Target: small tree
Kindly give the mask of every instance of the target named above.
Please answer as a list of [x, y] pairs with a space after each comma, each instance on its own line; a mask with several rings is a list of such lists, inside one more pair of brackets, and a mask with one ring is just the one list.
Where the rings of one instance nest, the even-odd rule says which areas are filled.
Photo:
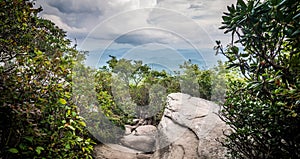
[[181, 81], [181, 89], [182, 93], [190, 94], [192, 96], [203, 98], [209, 100], [211, 99], [212, 94], [212, 81], [211, 77], [213, 73], [213, 71], [208, 69], [209, 70], [201, 70], [197, 64], [193, 64], [189, 61], [185, 61], [184, 64], [179, 67], [183, 70], [183, 72], [179, 77]]
[[[223, 144], [229, 149], [230, 155], [234, 158], [300, 158], [300, 89], [300, 1], [296, 0], [249, 0], [245, 2], [242, 0], [238, 0], [236, 5], [228, 6], [228, 10], [223, 17], [223, 25], [220, 29], [225, 29], [225, 33], [231, 33], [232, 37], [232, 43], [224, 51], [220, 41], [217, 41], [217, 49], [228, 58], [228, 63], [229, 67], [236, 67], [240, 69], [245, 78], [245, 82], [239, 82], [235, 81], [231, 82], [225, 103], [221, 115], [222, 119], [231, 126], [233, 132], [226, 135], [227, 137]], [[235, 45], [240, 43], [243, 47], [243, 52]]]

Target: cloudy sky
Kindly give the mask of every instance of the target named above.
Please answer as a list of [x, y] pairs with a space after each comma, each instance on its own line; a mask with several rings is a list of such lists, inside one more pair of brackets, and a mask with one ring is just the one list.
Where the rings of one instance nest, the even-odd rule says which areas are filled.
[[[222, 40], [223, 43], [228, 43], [230, 36], [223, 34], [223, 31], [218, 29], [221, 24], [221, 17], [223, 12], [226, 11], [226, 6], [236, 2], [234, 0], [37, 0], [37, 6], [41, 5], [44, 10], [39, 16], [50, 20], [66, 31], [68, 36], [72, 41], [76, 38], [79, 49], [87, 50], [91, 52], [91, 61], [99, 61], [100, 55], [106, 51], [110, 52], [123, 50], [127, 57], [138, 57], [141, 59], [147, 55], [149, 60], [151, 56], [157, 56], [157, 54], [153, 55], [153, 53], [163, 54], [164, 50], [172, 51], [177, 54], [186, 58], [187, 50], [193, 50], [190, 52], [197, 52], [204, 60], [209, 62], [216, 61], [219, 57], [214, 57], [211, 52], [216, 40]], [[171, 54], [167, 54], [168, 58], [173, 58]], [[177, 50], [186, 50], [183, 53]], [[94, 57], [97, 53], [98, 57]]]

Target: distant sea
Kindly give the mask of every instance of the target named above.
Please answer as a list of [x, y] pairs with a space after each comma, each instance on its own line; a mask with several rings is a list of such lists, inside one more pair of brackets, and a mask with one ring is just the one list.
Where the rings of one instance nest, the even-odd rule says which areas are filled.
[[206, 69], [216, 65], [218, 60], [224, 60], [224, 58], [220, 56], [215, 56], [215, 51], [211, 48], [201, 49], [197, 50], [193, 49], [146, 49], [140, 48], [136, 49], [124, 48], [119, 49], [114, 49], [98, 50], [90, 51], [85, 62], [86, 65], [95, 68], [99, 68], [103, 66], [107, 65], [107, 61], [110, 59], [109, 55], [114, 56], [118, 59], [124, 58], [130, 60], [141, 60], [145, 64], [146, 64], [151, 68], [159, 71], [164, 70], [170, 73], [181, 70], [179, 68], [180, 64], [181, 65], [186, 61], [190, 61], [191, 63], [196, 64], [202, 69]]

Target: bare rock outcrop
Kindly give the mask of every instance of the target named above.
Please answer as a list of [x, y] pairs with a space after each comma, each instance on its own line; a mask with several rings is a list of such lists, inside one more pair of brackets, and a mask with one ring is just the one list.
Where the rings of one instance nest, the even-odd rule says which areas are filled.
[[95, 149], [97, 159], [104, 158], [137, 159], [207, 159], [220, 159], [225, 158], [226, 150], [216, 139], [223, 136], [223, 130], [227, 129], [226, 124], [218, 117], [217, 113], [219, 109], [219, 106], [212, 102], [200, 98], [192, 97], [189, 95], [181, 93], [173, 93], [168, 95], [167, 104], [161, 121], [157, 128], [151, 125], [147, 125], [136, 127], [131, 130], [129, 125], [127, 133], [121, 140], [122, 146], [119, 147], [115, 145], [113, 150], [111, 147], [103, 145]]
[[209, 101], [200, 98], [192, 97], [190, 95], [179, 93], [169, 94], [166, 108], [162, 119], [158, 127], [159, 133], [157, 140], [157, 144], [156, 148], [157, 150], [152, 158], [157, 159], [180, 159], [184, 158], [189, 159], [203, 158], [216, 159], [225, 158], [226, 151], [216, 139], [222, 136], [226, 127], [225, 123], [215, 114], [219, 111], [219, 106]]
[[100, 144], [102, 145], [97, 145], [94, 149], [94, 158], [99, 159], [150, 159], [152, 155], [153, 154], [144, 154], [143, 152], [132, 149], [116, 144]]
[[125, 146], [148, 153], [149, 152], [153, 152], [155, 148], [155, 137], [153, 136], [140, 136], [132, 135], [128, 135], [121, 138], [121, 143]]

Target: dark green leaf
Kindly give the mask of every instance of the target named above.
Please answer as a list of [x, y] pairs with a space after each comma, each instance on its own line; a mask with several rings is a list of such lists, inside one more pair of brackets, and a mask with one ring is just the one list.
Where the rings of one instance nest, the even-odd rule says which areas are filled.
[[300, 34], [300, 29], [298, 29], [294, 32], [293, 32], [291, 36], [298, 36], [296, 35]]
[[9, 152], [14, 153], [18, 153], [19, 152], [18, 149], [14, 148], [12, 148], [8, 149]]
[[292, 18], [295, 20], [300, 17], [300, 13], [299, 13]]
[[247, 7], [247, 6], [244, 1], [245, 0], [238, 0], [237, 3], [237, 5], [239, 5], [244, 9], [248, 8]]
[[31, 136], [27, 136], [23, 138], [30, 142], [34, 141], [33, 140], [33, 137]]

